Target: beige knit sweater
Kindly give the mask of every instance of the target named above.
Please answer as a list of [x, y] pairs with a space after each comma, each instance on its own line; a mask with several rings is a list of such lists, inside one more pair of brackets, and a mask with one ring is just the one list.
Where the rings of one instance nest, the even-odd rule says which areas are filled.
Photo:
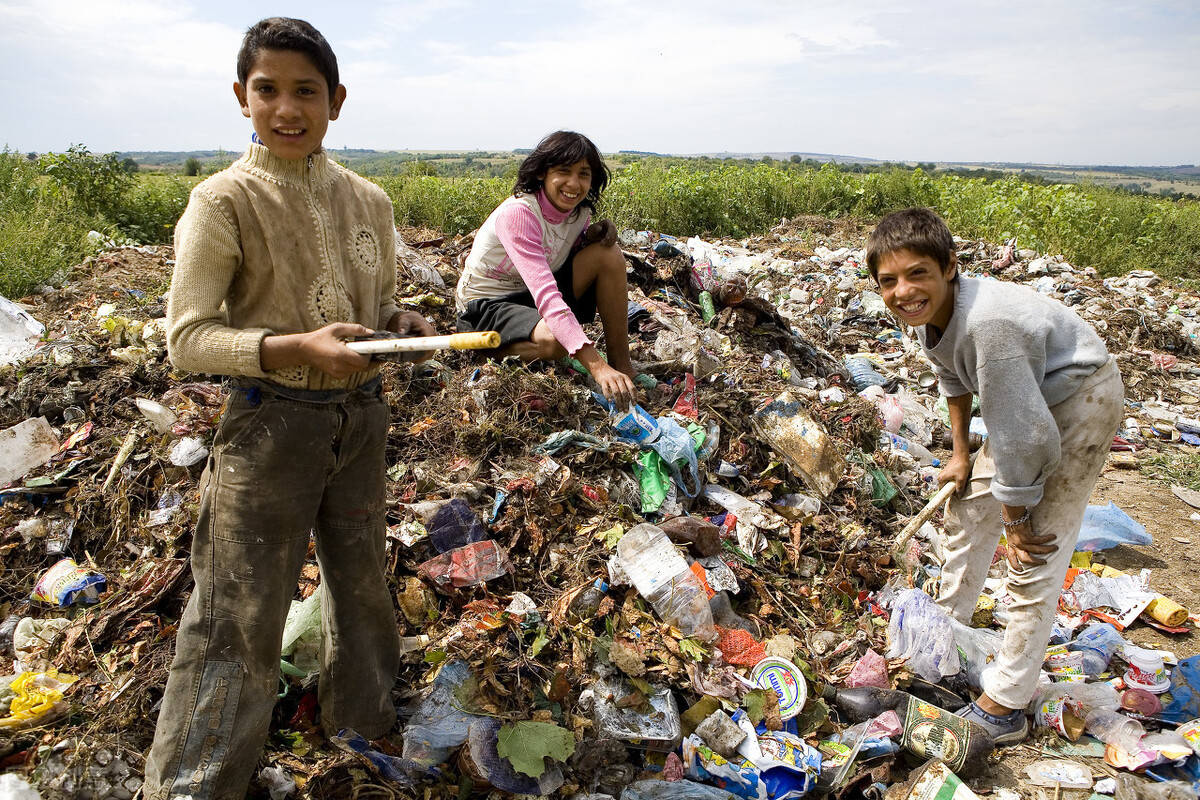
[[260, 362], [261, 342], [267, 335], [309, 332], [332, 322], [356, 322], [373, 329], [383, 329], [396, 311], [395, 229], [392, 205], [382, 189], [331, 161], [323, 150], [304, 160], [280, 160], [267, 147], [254, 143], [239, 161], [195, 186], [175, 232], [176, 259], [167, 311], [169, 357], [176, 367], [196, 372], [257, 377], [300, 389], [328, 389], [358, 386], [378, 373], [377, 366], [339, 381], [316, 369], [303, 366], [264, 372]]

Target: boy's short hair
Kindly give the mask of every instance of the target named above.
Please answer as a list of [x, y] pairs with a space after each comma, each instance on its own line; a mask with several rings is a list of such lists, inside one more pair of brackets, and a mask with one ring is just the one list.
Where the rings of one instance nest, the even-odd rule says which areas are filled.
[[237, 73], [239, 82], [244, 86], [260, 50], [287, 50], [305, 54], [326, 80], [331, 98], [339, 84], [339, 74], [336, 56], [328, 42], [319, 31], [306, 21], [283, 17], [273, 17], [261, 20], [247, 29], [237, 60]]
[[867, 267], [872, 277], [877, 280], [880, 261], [887, 254], [903, 249], [931, 258], [938, 263], [943, 272], [947, 269], [955, 252], [953, 237], [947, 225], [937, 213], [928, 208], [914, 207], [889, 214], [882, 219], [868, 237], [866, 248]]

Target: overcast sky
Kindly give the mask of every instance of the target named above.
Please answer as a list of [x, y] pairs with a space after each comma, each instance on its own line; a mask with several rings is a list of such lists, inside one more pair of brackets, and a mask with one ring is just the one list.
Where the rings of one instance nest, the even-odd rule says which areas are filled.
[[943, 2], [763, 0], [619, 0], [559, 2], [436, 0], [265, 3], [225, 0], [191, 3], [150, 0], [0, 0], [0, 144], [21, 150], [60, 150], [81, 141], [94, 151], [242, 149], [251, 131], [231, 92], [236, 54], [244, 29], [263, 16], [284, 15], [306, 18], [323, 32], [336, 51], [349, 98], [325, 145], [387, 149], [508, 149], [531, 146], [545, 133], [564, 127], [586, 132], [605, 151], [631, 149], [673, 153], [802, 151], [902, 160], [1013, 161], [1121, 164], [1200, 163], [1200, 3], [1104, 0]]

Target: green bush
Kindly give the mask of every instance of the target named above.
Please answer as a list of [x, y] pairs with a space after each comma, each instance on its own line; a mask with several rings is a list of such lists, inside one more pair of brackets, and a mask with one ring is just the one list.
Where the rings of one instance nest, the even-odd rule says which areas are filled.
[[498, 204], [511, 193], [512, 181], [501, 178], [443, 178], [419, 175], [400, 175], [371, 179], [383, 188], [392, 200], [396, 221], [401, 224], [429, 227], [451, 234], [462, 234], [477, 228]]
[[64, 279], [71, 267], [82, 259], [90, 249], [86, 236], [96, 219], [78, 214], [40, 175], [38, 167], [23, 156], [6, 150], [0, 151], [0, 295], [14, 299], [27, 294], [39, 285]]
[[175, 176], [147, 175], [140, 178], [122, 197], [118, 207], [112, 211], [112, 220], [123, 233], [141, 243], [160, 244], [171, 242], [175, 225], [186, 207], [191, 189], [197, 181], [189, 181]]
[[111, 217], [118, 208], [126, 191], [133, 185], [134, 180], [124, 168], [115, 153], [100, 155], [92, 154], [83, 144], [72, 144], [66, 153], [48, 153], [41, 156], [39, 163], [43, 172], [70, 203], [85, 215]]

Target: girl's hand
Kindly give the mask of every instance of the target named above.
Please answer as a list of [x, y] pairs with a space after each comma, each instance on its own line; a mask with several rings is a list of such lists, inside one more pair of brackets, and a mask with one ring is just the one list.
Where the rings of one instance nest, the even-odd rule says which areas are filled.
[[947, 462], [945, 467], [940, 471], [937, 478], [939, 486], [953, 481], [956, 485], [956, 492], [962, 494], [970, 474], [970, 463], [967, 457], [952, 456]]
[[620, 409], [627, 409], [633, 404], [635, 397], [635, 385], [630, 377], [605, 363], [603, 363], [591, 371], [592, 377], [598, 384], [603, 395], [611, 402]]
[[301, 362], [322, 371], [336, 379], [345, 379], [357, 372], [367, 369], [371, 361], [370, 356], [357, 353], [347, 347], [345, 341], [357, 336], [369, 336], [373, 331], [361, 325], [349, 323], [333, 323], [303, 335], [299, 343]]
[[585, 233], [585, 240], [586, 244], [592, 244], [599, 243], [605, 247], [611, 247], [617, 242], [617, 230], [615, 224], [610, 220], [606, 219], [591, 223]]

